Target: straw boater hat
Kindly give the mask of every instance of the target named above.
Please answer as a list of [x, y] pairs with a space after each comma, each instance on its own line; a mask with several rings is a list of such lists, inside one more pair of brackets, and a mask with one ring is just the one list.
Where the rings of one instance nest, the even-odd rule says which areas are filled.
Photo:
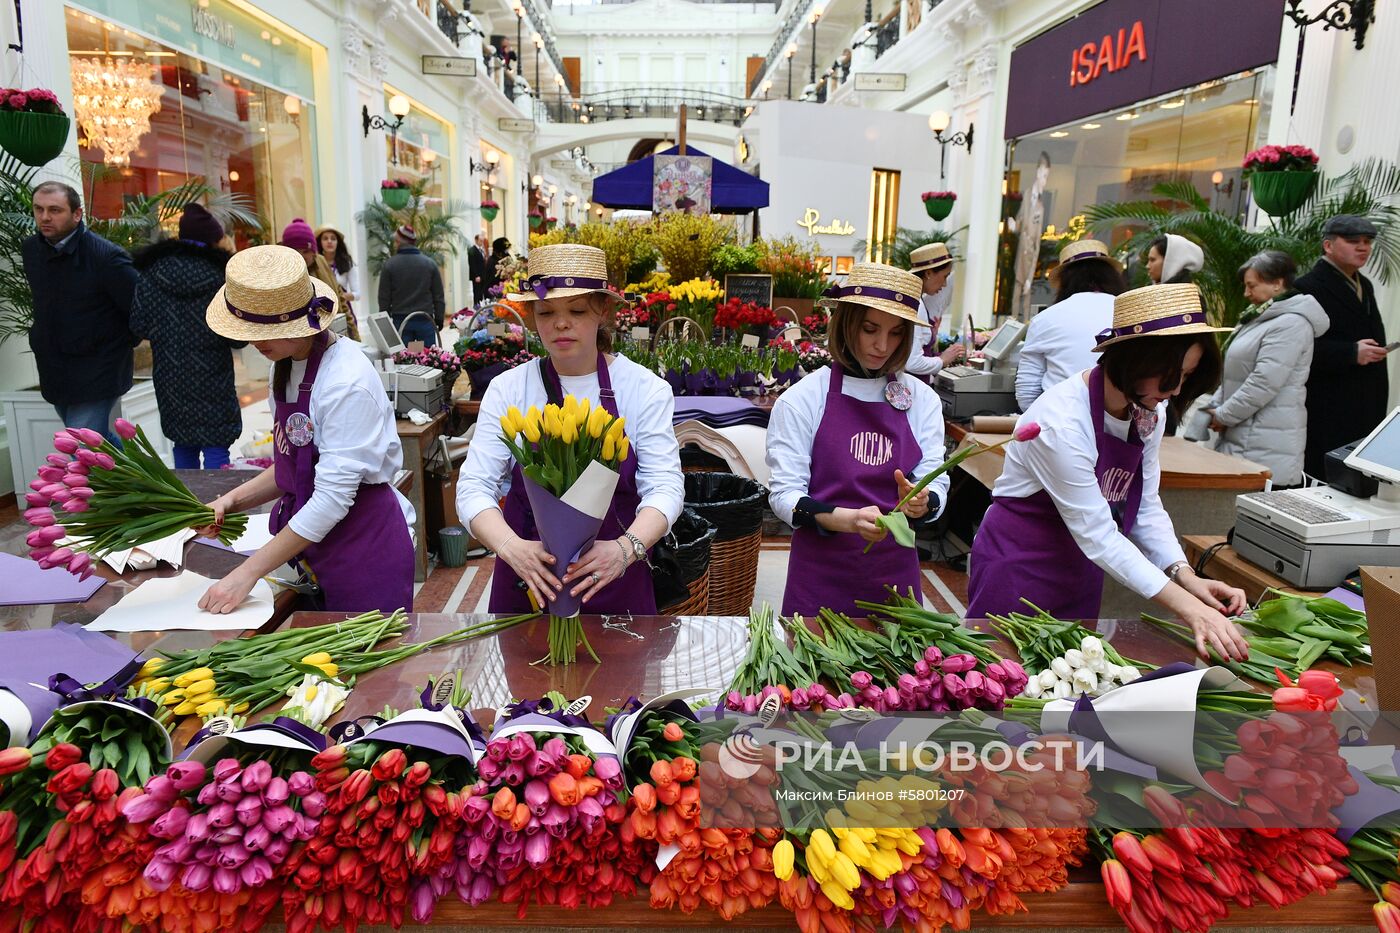
[[337, 310], [337, 298], [332, 288], [309, 274], [303, 254], [286, 246], [269, 245], [249, 248], [229, 258], [225, 271], [225, 285], [218, 290], [206, 311], [206, 322], [213, 331], [229, 339], [251, 341], [312, 336], [325, 328]]
[[925, 327], [930, 326], [919, 317], [923, 284], [918, 275], [885, 264], [863, 263], [854, 266], [844, 283], [830, 286], [823, 294], [824, 299], [852, 303], [876, 309]]
[[527, 291], [521, 294], [507, 294], [507, 299], [514, 302], [532, 302], [539, 300], [571, 297], [595, 293], [607, 294], [622, 303], [626, 300], [616, 292], [609, 290], [605, 252], [599, 248], [577, 244], [557, 244], [537, 247], [529, 252], [527, 259]]
[[1232, 328], [1211, 326], [1203, 309], [1199, 290], [1193, 283], [1154, 285], [1131, 290], [1115, 297], [1112, 327], [1098, 334], [1094, 352], [1100, 352], [1112, 345], [1138, 337], [1227, 332]]
[[941, 242], [935, 242], [918, 247], [910, 253], [910, 272], [917, 274], [923, 271], [932, 271], [951, 264], [953, 260], [946, 244]]
[[1108, 263], [1121, 273], [1123, 269], [1122, 264], [1112, 256], [1103, 242], [1092, 239], [1083, 239], [1065, 246], [1061, 251], [1058, 265], [1048, 273], [1052, 284], [1058, 282], [1060, 269], [1072, 263], [1088, 261], [1102, 261]]

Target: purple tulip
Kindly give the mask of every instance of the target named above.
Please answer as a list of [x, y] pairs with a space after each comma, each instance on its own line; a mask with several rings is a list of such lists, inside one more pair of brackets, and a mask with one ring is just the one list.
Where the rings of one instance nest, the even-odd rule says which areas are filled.
[[276, 806], [286, 803], [290, 798], [291, 794], [288, 782], [279, 776], [274, 776], [269, 778], [261, 793], [262, 802], [270, 806]]
[[872, 684], [873, 680], [872, 676], [866, 671], [857, 671], [851, 675], [851, 685], [858, 690], [863, 690]]
[[259, 852], [264, 850], [272, 839], [272, 835], [265, 826], [259, 824], [248, 828], [243, 837], [243, 843], [246, 849], [252, 852]]
[[245, 796], [239, 777], [229, 779], [217, 782], [215, 793], [217, 800], [232, 803], [239, 801]]
[[463, 809], [463, 819], [470, 826], [477, 826], [490, 812], [490, 801], [484, 796], [472, 796], [466, 799]]
[[[91, 448], [97, 448], [102, 446], [105, 442], [105, 438], [97, 431], [87, 428], [70, 428], [69, 433], [82, 443]], [[83, 452], [79, 450], [79, 455]]]
[[942, 651], [935, 645], [930, 645], [924, 650], [923, 659], [930, 665], [939, 665], [943, 659]]
[[229, 868], [220, 866], [213, 871], [212, 886], [216, 892], [225, 895], [233, 895], [240, 890], [241, 883], [237, 872]]
[[507, 757], [508, 743], [504, 740], [495, 740], [487, 744], [487, 757], [491, 762], [501, 763], [505, 761]]
[[137, 426], [127, 420], [122, 418], [117, 418], [114, 423], [114, 427], [115, 431], [122, 440], [131, 440], [135, 438], [137, 434]]
[[89, 500], [95, 495], [95, 491], [90, 486], [76, 486], [70, 488], [68, 494], [70, 499], [75, 498]]
[[484, 781], [495, 783], [499, 776], [502, 766], [501, 761], [491, 757], [488, 750], [488, 757], [482, 758], [478, 763], [478, 770], [481, 777]]
[[248, 887], [259, 887], [270, 881], [274, 873], [272, 867], [263, 856], [253, 856], [240, 868], [239, 875], [243, 884]]
[[210, 783], [202, 785], [196, 796], [196, 802], [204, 806], [211, 806], [218, 802], [217, 791], [217, 784]]
[[536, 833], [526, 839], [524, 853], [525, 861], [533, 868], [539, 868], [549, 860], [551, 849], [550, 836], [546, 833]]
[[161, 839], [172, 840], [182, 836], [190, 815], [189, 810], [182, 807], [177, 807], [167, 811], [152, 822], [149, 830], [151, 835]]
[[201, 843], [208, 839], [210, 829], [208, 812], [195, 814], [188, 819], [184, 832], [184, 839], [191, 844]]
[[482, 836], [473, 836], [470, 841], [467, 859], [473, 869], [480, 870], [485, 864], [491, 853], [491, 842]]
[[206, 778], [206, 769], [201, 762], [187, 760], [174, 763], [167, 767], [166, 774], [178, 791], [185, 792], [201, 786]]
[[228, 828], [218, 830], [212, 837], [210, 841], [216, 845], [221, 847], [225, 847], [236, 844], [241, 844], [244, 833], [244, 828], [238, 824]]
[[510, 761], [517, 762], [524, 761], [538, 750], [534, 738], [530, 733], [517, 733], [509, 738], [507, 750], [507, 756]]
[[267, 761], [259, 760], [245, 768], [241, 776], [241, 786], [244, 791], [250, 793], [259, 793], [267, 787], [273, 775], [271, 766]]
[[540, 818], [540, 822], [546, 833], [555, 838], [562, 839], [567, 835], [571, 821], [571, 816], [568, 810], [552, 801], [545, 814]]
[[431, 884], [425, 881], [420, 881], [413, 886], [409, 896], [409, 911], [413, 919], [420, 924], [427, 924], [431, 919], [436, 901]]
[[37, 492], [30, 492], [25, 494], [25, 501], [27, 506], [34, 508], [46, 508], [52, 506], [52, 498]]
[[26, 522], [32, 525], [40, 527], [51, 526], [55, 524], [56, 519], [52, 510], [47, 508], [33, 508], [26, 510], [23, 514]]
[[46, 466], [40, 468], [37, 472], [38, 478], [43, 480], [47, 483], [60, 483], [66, 474], [66, 469], [54, 466]]
[[561, 737], [555, 736], [547, 740], [541, 748], [540, 752], [551, 761], [557, 770], [563, 770], [567, 762], [569, 752], [567, 744]]
[[530, 812], [535, 817], [543, 816], [551, 802], [551, 796], [547, 784], [540, 780], [531, 780], [524, 786], [523, 795], [524, 801]]
[[480, 875], [472, 880], [468, 901], [473, 906], [478, 906], [493, 898], [496, 886], [486, 875]]
[[98, 451], [95, 456], [95, 461], [93, 465], [104, 470], [111, 470], [115, 468], [115, 462], [112, 456], [104, 452]]
[[209, 887], [213, 872], [209, 866], [199, 863], [188, 865], [181, 875], [181, 884], [192, 892], [199, 892], [205, 890]]
[[621, 767], [617, 759], [611, 756], [605, 755], [598, 758], [594, 764], [594, 774], [603, 782], [605, 787], [614, 791], [621, 790], [624, 782]]
[[290, 794], [303, 798], [315, 791], [315, 783], [314, 776], [304, 771], [297, 771], [290, 776], [286, 782]]
[[75, 439], [65, 432], [61, 432], [54, 435], [54, 447], [58, 452], [71, 455], [76, 453], [80, 445]]
[[234, 806], [236, 822], [242, 826], [250, 827], [260, 823], [263, 813], [263, 801], [257, 796], [248, 796], [239, 800]]
[[604, 817], [604, 807], [596, 797], [584, 797], [575, 808], [582, 826], [586, 834], [591, 834]]
[[57, 453], [50, 453], [45, 458], [45, 464], [61, 470], [65, 469], [67, 465], [70, 461], [68, 457], [62, 455]]
[[262, 819], [262, 824], [275, 835], [280, 834], [295, 822], [296, 814], [289, 806], [284, 805], [265, 810]]
[[263, 854], [272, 864], [280, 864], [287, 858], [291, 848], [291, 842], [284, 837], [279, 836], [271, 839], [263, 849]]
[[543, 752], [537, 752], [523, 762], [525, 773], [532, 778], [549, 778], [561, 769]]
[[501, 778], [506, 784], [514, 787], [524, 783], [526, 776], [524, 768], [521, 762], [512, 760], [502, 769]]
[[241, 838], [222, 845], [216, 862], [219, 866], [226, 869], [236, 869], [243, 865], [249, 858], [249, 851], [243, 846]]
[[69, 487], [87, 485], [88, 481], [88, 467], [80, 463], [74, 462], [69, 465], [66, 471], [62, 482]]
[[222, 829], [235, 825], [236, 820], [236, 812], [232, 803], [225, 800], [213, 806], [208, 812], [209, 823], [210, 827]]
[[999, 681], [988, 679], [983, 687], [982, 694], [985, 700], [994, 705], [995, 708], [1001, 708], [1004, 704], [1007, 693], [1006, 689]]
[[91, 574], [93, 561], [90, 554], [84, 553], [80, 553], [71, 558], [67, 564], [67, 570], [71, 573], [76, 575]]
[[975, 693], [981, 693], [988, 679], [981, 672], [974, 670], [970, 670], [964, 675], [963, 679], [970, 692]]
[[39, 491], [41, 495], [46, 496], [51, 499], [56, 499], [70, 495], [69, 487], [60, 481], [56, 481], [48, 483]]
[[945, 693], [956, 702], [961, 703], [965, 700], [969, 692], [966, 682], [957, 673], [943, 675], [942, 683]]
[[167, 804], [175, 799], [179, 794], [178, 790], [168, 777], [162, 774], [153, 776], [146, 784], [146, 792]]
[[213, 770], [213, 776], [215, 781], [221, 783], [233, 778], [240, 776], [242, 769], [237, 760], [233, 758], [225, 758], [216, 763]]
[[173, 861], [158, 857], [151, 860], [143, 871], [143, 876], [152, 889], [156, 891], [165, 891], [172, 885], [179, 870], [179, 866]]
[[122, 812], [129, 822], [136, 823], [144, 823], [152, 821], [164, 813], [169, 809], [169, 800], [160, 798], [149, 791], [145, 794], [133, 798], [124, 805]]
[[480, 824], [479, 831], [482, 837], [488, 842], [493, 842], [500, 834], [501, 825], [496, 817], [493, 815], [486, 819]]
[[51, 526], [47, 528], [36, 529], [28, 533], [25, 540], [27, 545], [32, 548], [47, 547], [62, 537], [62, 529], [55, 526]]
[[64, 509], [69, 512], [74, 513], [81, 513], [86, 511], [90, 508], [89, 501], [83, 498], [72, 495], [69, 499], [62, 503]]
[[978, 663], [976, 658], [969, 654], [956, 654], [944, 658], [941, 665], [942, 671], [946, 674], [960, 674], [975, 669]]
[[312, 819], [317, 819], [325, 812], [328, 802], [326, 795], [319, 791], [313, 791], [305, 796], [302, 800], [302, 809], [306, 816]]
[[497, 854], [497, 865], [499, 869], [509, 872], [513, 871], [523, 863], [524, 847], [523, 841], [517, 840], [513, 845], [498, 847]]

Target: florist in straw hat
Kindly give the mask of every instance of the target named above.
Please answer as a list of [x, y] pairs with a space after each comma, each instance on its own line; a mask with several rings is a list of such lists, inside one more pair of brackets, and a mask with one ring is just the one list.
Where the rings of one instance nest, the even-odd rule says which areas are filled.
[[571, 243], [536, 247], [528, 256], [526, 292], [508, 297], [524, 307], [548, 354], [493, 378], [483, 398], [478, 424], [495, 426], [507, 413], [536, 413], [571, 396], [623, 419], [630, 448], [597, 539], [573, 561], [552, 555], [541, 541], [520, 470], [498, 429], [477, 431], [458, 482], [457, 511], [477, 539], [498, 553], [488, 609], [493, 613], [528, 611], [531, 595], [540, 606], [567, 592], [587, 602], [589, 611], [655, 614], [656, 604], [647, 555], [682, 512], [685, 491], [673, 423], [674, 398], [669, 385], [656, 374], [624, 357], [612, 354], [611, 327], [614, 310], [624, 299], [608, 287], [605, 253], [598, 248]]
[[1067, 378], [1093, 366], [1095, 362], [1092, 350], [1096, 335], [1111, 324], [1114, 300], [1127, 286], [1120, 266], [1100, 241], [1082, 240], [1068, 245], [1061, 251], [1060, 263], [1051, 275], [1058, 288], [1054, 303], [1040, 311], [1029, 323], [1017, 366], [1015, 388], [1019, 407], [1024, 411], [1045, 391]]
[[209, 612], [226, 613], [240, 606], [255, 584], [283, 564], [303, 560], [314, 574], [327, 610], [356, 613], [376, 609], [388, 612], [412, 606], [414, 554], [410, 531], [414, 510], [390, 483], [403, 464], [394, 415], [377, 373], [354, 341], [337, 339], [327, 328], [335, 308], [334, 289], [309, 275], [303, 257], [284, 246], [258, 246], [236, 254], [226, 265], [226, 283], [207, 308], [206, 319], [212, 330], [230, 339], [247, 340], [273, 364], [270, 394], [274, 425], [274, 465], [211, 503], [217, 524], [201, 532], [214, 534], [224, 517], [277, 499], [269, 523], [275, 537], [207, 591], [198, 605]]
[[922, 282], [922, 293], [919, 311], [920, 321], [928, 326], [929, 330], [919, 334], [913, 342], [905, 366], [905, 371], [932, 385], [934, 379], [944, 366], [956, 362], [965, 352], [964, 344], [955, 342], [940, 354], [938, 348], [942, 319], [951, 303], [952, 287], [950, 280], [953, 259], [945, 242], [935, 242], [918, 247], [910, 253], [910, 271], [919, 276]]
[[[766, 458], [770, 471], [770, 504], [776, 515], [795, 526], [782, 612], [814, 615], [823, 608], [854, 614], [856, 600], [884, 600], [886, 585], [919, 590], [918, 552], [895, 541], [876, 520], [895, 508], [917, 479], [930, 473], [943, 462], [944, 430], [940, 400], [926, 383], [902, 371], [917, 330], [926, 328], [920, 317], [921, 282], [915, 274], [877, 263], [856, 265], [844, 283], [827, 289], [826, 298], [836, 301], [827, 332], [833, 363], [810, 374], [780, 396], [769, 421]], [[905, 503], [901, 511], [917, 524], [938, 516], [949, 482], [943, 475]]]
[[1186, 403], [1218, 382], [1221, 366], [1219, 349], [1194, 284], [1174, 284], [1135, 289], [1116, 297], [1113, 324], [1099, 337], [1100, 365], [1049, 388], [1021, 418], [1042, 427], [1037, 443], [1011, 445], [993, 492], [993, 503], [977, 533], [970, 562], [968, 617], [1015, 612], [1023, 597], [1060, 619], [1094, 619], [1099, 613], [1105, 572], [1144, 597], [1155, 600], [1192, 629], [1200, 654], [1239, 659], [1248, 657], [1248, 646], [1236, 626], [1226, 618], [1245, 609], [1245, 593], [1220, 582], [1200, 579], [1190, 569], [1159, 495], [1159, 457], [1166, 406]]

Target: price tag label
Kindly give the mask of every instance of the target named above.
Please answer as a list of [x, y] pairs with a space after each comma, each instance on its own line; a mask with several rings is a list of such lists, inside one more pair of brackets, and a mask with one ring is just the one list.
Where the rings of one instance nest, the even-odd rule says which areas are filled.
[[439, 706], [447, 705], [453, 694], [456, 682], [456, 673], [449, 672], [444, 674], [435, 682], [432, 694], [432, 701]]
[[486, 330], [489, 335], [495, 337], [504, 337], [507, 333], [507, 326], [504, 322], [496, 321], [487, 324]]
[[578, 698], [563, 709], [563, 712], [567, 715], [583, 715], [591, 704], [592, 700], [591, 696], [587, 695]]
[[782, 335], [782, 339], [792, 343], [796, 343], [801, 339], [802, 331], [796, 324], [785, 329]]
[[745, 334], [741, 340], [741, 347], [748, 349], [757, 349], [760, 345], [759, 339], [756, 335], [750, 334]]
[[643, 326], [636, 326], [631, 329], [631, 336], [634, 341], [643, 342], [649, 341], [650, 337], [650, 331], [649, 327]]

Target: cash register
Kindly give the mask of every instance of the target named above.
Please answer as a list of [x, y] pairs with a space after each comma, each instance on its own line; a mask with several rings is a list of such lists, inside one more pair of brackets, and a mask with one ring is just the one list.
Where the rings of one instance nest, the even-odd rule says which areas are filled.
[[983, 349], [984, 368], [968, 365], [945, 367], [936, 375], [934, 387], [941, 399], [945, 419], [966, 420], [978, 415], [1006, 415], [1018, 412], [1015, 394], [1015, 368], [1011, 362], [1016, 345], [1024, 335], [1025, 325], [1015, 321], [1007, 321], [995, 332]]
[[381, 381], [394, 405], [396, 414], [401, 417], [415, 408], [434, 416], [450, 405], [450, 387], [445, 384], [443, 371], [426, 365], [395, 363], [393, 359], [394, 354], [407, 348], [388, 314], [376, 313], [369, 317], [369, 327], [375, 341], [385, 356], [380, 374]]
[[[1376, 480], [1376, 494], [1366, 497], [1345, 492], [1329, 472], [1333, 484], [1302, 489], [1251, 493], [1238, 496], [1233, 546], [1242, 557], [1303, 589], [1332, 589], [1360, 566], [1400, 566], [1400, 408], [1396, 408], [1365, 439], [1353, 445], [1344, 460], [1345, 467]], [[1352, 485], [1352, 492], [1370, 492]]]

